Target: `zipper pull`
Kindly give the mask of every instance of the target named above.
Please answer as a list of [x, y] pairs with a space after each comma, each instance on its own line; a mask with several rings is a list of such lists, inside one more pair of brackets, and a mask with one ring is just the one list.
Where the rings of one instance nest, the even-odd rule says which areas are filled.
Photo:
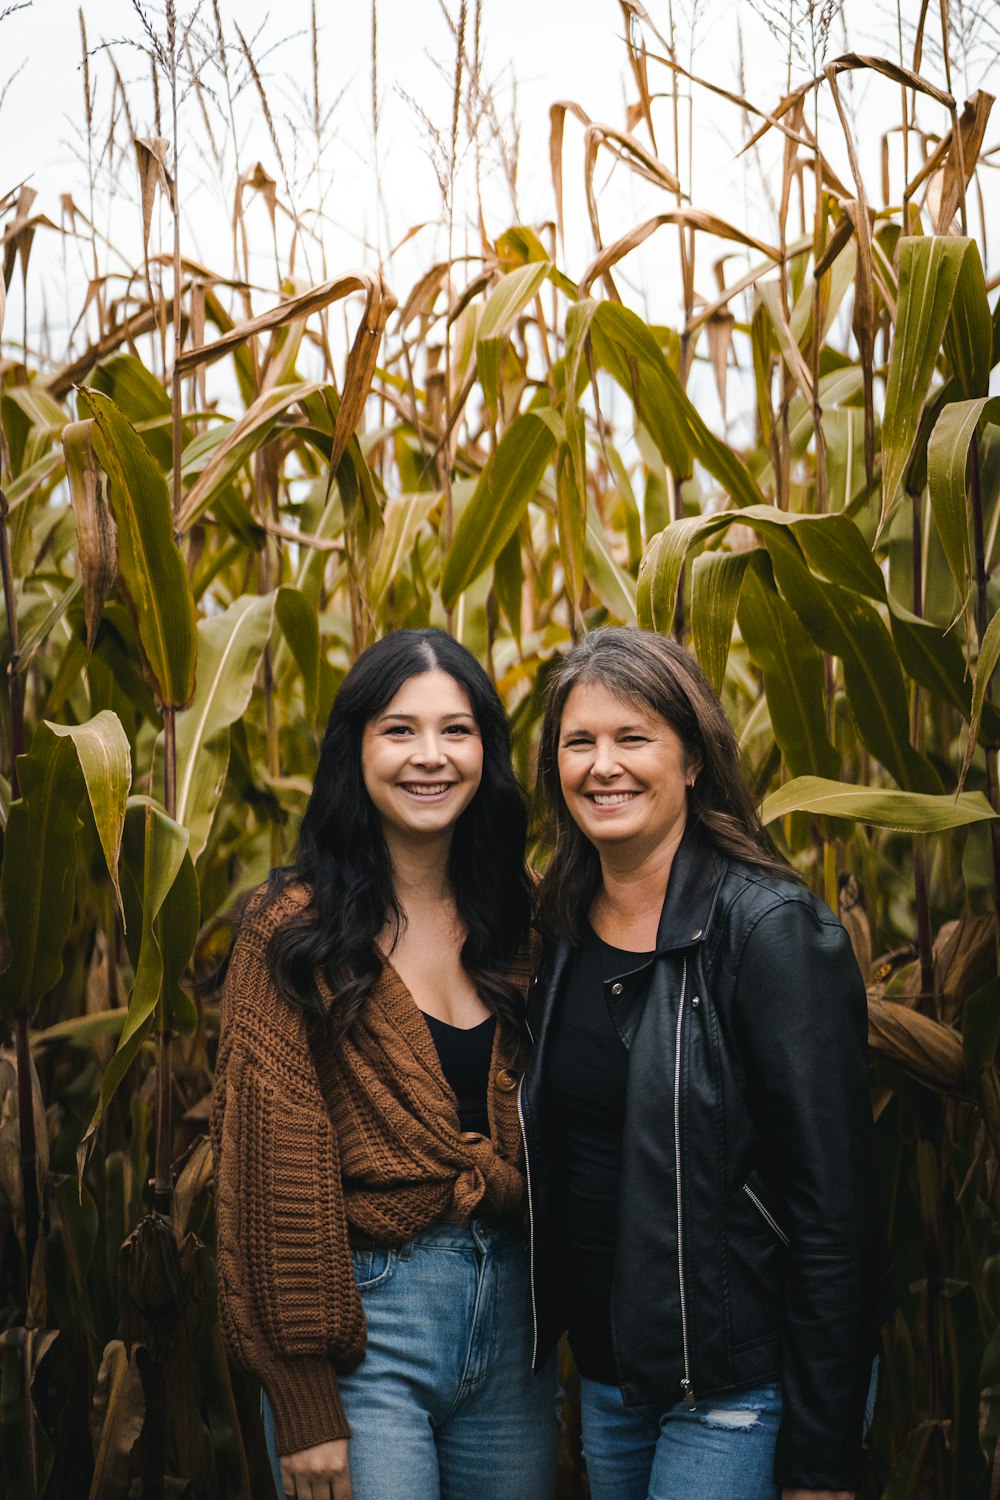
[[696, 1401], [691, 1381], [686, 1377], [681, 1380], [680, 1385], [683, 1395], [683, 1399], [686, 1409], [691, 1410], [695, 1409]]

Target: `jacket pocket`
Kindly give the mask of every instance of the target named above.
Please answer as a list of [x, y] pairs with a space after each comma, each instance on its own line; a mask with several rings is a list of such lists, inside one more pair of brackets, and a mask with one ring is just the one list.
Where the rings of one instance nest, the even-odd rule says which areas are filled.
[[743, 1183], [743, 1190], [760, 1215], [784, 1246], [789, 1246], [789, 1240], [787, 1235], [761, 1200], [754, 1192], [748, 1183]]

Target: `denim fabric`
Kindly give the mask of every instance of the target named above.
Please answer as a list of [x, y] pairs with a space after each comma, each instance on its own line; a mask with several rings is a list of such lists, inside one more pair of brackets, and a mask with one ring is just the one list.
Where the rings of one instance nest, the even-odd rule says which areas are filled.
[[[536, 1376], [531, 1373], [532, 1326], [527, 1246], [524, 1231], [473, 1220], [469, 1226], [435, 1224], [399, 1248], [353, 1251], [355, 1272], [367, 1324], [366, 1354], [358, 1370], [338, 1382], [352, 1432], [349, 1455], [353, 1500], [547, 1500], [554, 1489], [557, 1435], [555, 1357]], [[282, 1495], [270, 1410], [264, 1402], [265, 1427], [278, 1494]]]
[[[636, 1412], [625, 1407], [618, 1387], [581, 1378], [581, 1401], [584, 1453], [592, 1500], [749, 1500], [778, 1500], [779, 1490], [773, 1479], [774, 1454], [782, 1412], [780, 1386], [772, 1383], [748, 1390], [703, 1399], [691, 1410], [680, 1402], [662, 1416], [658, 1429]], [[865, 1435], [870, 1427], [876, 1391], [878, 1363], [875, 1359], [865, 1414]]]

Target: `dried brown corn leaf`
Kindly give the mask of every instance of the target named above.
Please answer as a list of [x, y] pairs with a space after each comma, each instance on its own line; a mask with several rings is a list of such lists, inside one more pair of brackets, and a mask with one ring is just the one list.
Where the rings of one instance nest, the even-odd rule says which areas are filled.
[[868, 1045], [872, 1052], [897, 1066], [916, 1080], [939, 1092], [966, 1092], [967, 1087], [961, 1039], [953, 1030], [908, 1007], [879, 999], [870, 995], [868, 999]]

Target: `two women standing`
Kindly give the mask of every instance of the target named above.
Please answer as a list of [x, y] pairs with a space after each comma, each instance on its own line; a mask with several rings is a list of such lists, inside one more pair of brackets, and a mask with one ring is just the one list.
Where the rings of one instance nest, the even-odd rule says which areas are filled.
[[496, 691], [468, 653], [439, 631], [402, 632], [373, 646], [345, 678], [330, 720], [295, 863], [250, 900], [227, 972], [215, 1124], [222, 1304], [231, 1348], [264, 1384], [284, 1493], [307, 1500], [547, 1499], [555, 1482], [554, 1342], [566, 1327], [582, 1374], [585, 1455], [594, 1500], [849, 1495], [856, 1481], [877, 1321], [878, 1248], [864, 1065], [864, 991], [843, 929], [786, 869], [762, 830], [739, 772], [734, 739], [716, 698], [690, 657], [663, 639], [627, 629], [592, 634], [553, 673], [542, 736], [541, 777], [556, 823], [557, 845], [537, 897], [545, 950], [523, 1023], [524, 996], [537, 960], [529, 925], [524, 806], [511, 770], [507, 727]]

